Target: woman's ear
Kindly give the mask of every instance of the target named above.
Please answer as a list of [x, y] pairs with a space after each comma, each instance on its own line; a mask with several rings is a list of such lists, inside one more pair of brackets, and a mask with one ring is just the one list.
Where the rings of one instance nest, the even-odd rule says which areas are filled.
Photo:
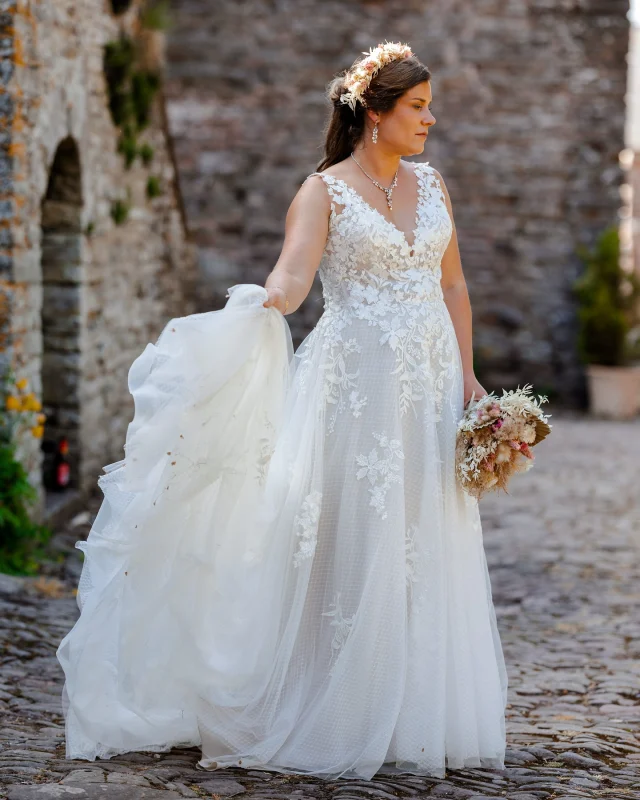
[[377, 112], [367, 109], [365, 113], [373, 124], [377, 122], [379, 123], [380, 121], [378, 112]]

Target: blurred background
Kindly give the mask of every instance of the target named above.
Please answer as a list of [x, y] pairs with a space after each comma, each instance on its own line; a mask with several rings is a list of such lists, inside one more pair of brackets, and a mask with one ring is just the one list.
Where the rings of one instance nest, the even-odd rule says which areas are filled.
[[[4, 391], [30, 415], [27, 431], [15, 436], [16, 452], [49, 518], [93, 488], [102, 466], [119, 458], [133, 410], [126, 379], [131, 363], [172, 317], [220, 308], [231, 284], [264, 281], [281, 251], [286, 211], [301, 183], [320, 161], [328, 106], [324, 88], [332, 76], [381, 40], [406, 41], [432, 71], [435, 127], [422, 156], [441, 172], [451, 193], [463, 264], [474, 312], [475, 373], [490, 392], [530, 383], [556, 407], [634, 417], [640, 408], [640, 361], [637, 350], [637, 301], [633, 278], [640, 265], [636, 195], [640, 190], [640, 12], [626, 0], [296, 0], [17, 0], [2, 4], [0, 203], [0, 353], [5, 374], [26, 382], [20, 392], [8, 377]], [[288, 320], [297, 346], [323, 312], [318, 278], [308, 299]], [[597, 390], [607, 403], [616, 393], [613, 410], [595, 407]]]

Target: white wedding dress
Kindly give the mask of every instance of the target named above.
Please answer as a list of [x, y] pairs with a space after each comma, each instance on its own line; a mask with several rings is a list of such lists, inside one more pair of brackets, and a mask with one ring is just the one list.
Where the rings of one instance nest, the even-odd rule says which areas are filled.
[[419, 192], [413, 243], [343, 180], [319, 172], [332, 200], [328, 239], [319, 270], [325, 300], [325, 313], [294, 354], [287, 319], [274, 308], [265, 308], [266, 289], [249, 283], [232, 286], [224, 309], [170, 320], [155, 345], [150, 343], [129, 369], [129, 387], [136, 405], [122, 460], [107, 466], [98, 483], [106, 496], [87, 540], [75, 544], [86, 556], [77, 593], [81, 616], [56, 651], [66, 677], [62, 698], [66, 721], [66, 757], [94, 760], [133, 750], [163, 751], [178, 745], [202, 746], [201, 768], [214, 769], [232, 765], [333, 778], [371, 778], [377, 771], [445, 776], [445, 768], [504, 767], [507, 676], [496, 622], [477, 501], [460, 489], [453, 474], [456, 427], [464, 409], [460, 351], [440, 285], [440, 262], [453, 230], [442, 192], [429, 164], [416, 164]]

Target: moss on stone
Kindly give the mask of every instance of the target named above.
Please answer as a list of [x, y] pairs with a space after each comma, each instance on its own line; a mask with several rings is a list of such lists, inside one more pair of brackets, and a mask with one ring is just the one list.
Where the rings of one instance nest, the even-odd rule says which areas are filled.
[[155, 154], [154, 148], [150, 144], [145, 142], [138, 149], [138, 153], [143, 163], [146, 167], [150, 166]]
[[147, 197], [150, 199], [156, 198], [162, 194], [162, 190], [160, 178], [154, 175], [151, 175], [148, 177], [146, 189]]
[[118, 39], [107, 43], [104, 50], [104, 69], [108, 91], [110, 111], [114, 125], [122, 129], [118, 144], [118, 151], [124, 156], [127, 169], [131, 166], [139, 151], [137, 136], [150, 122], [152, 105], [160, 86], [160, 74], [138, 67], [136, 45], [132, 38], [122, 33]]
[[129, 202], [119, 198], [113, 202], [111, 209], [111, 215], [116, 225], [120, 225], [124, 223], [128, 217], [131, 207]]

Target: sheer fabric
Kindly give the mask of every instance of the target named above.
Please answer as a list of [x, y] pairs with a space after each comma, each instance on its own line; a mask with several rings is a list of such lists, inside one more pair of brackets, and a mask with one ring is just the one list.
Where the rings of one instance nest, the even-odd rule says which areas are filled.
[[85, 555], [78, 595], [81, 617], [57, 648], [66, 679], [63, 694], [68, 758], [95, 759], [133, 750], [164, 750], [179, 744], [202, 746], [200, 766], [210, 770], [232, 765], [337, 778], [370, 778], [378, 771], [445, 776], [445, 768], [504, 767], [507, 677], [492, 599], [477, 501], [459, 489], [454, 476], [455, 431], [464, 409], [460, 352], [440, 285], [442, 256], [453, 229], [438, 181], [427, 163], [415, 165], [420, 193], [412, 242], [343, 180], [319, 172], [332, 200], [328, 239], [319, 270], [326, 307], [318, 323], [294, 353], [287, 321], [275, 308], [265, 309], [266, 289], [249, 283], [232, 286], [224, 310], [171, 320], [155, 345], [149, 344], [131, 367], [128, 385], [136, 403], [122, 461], [108, 465], [98, 482], [106, 496], [87, 541], [75, 544]]

